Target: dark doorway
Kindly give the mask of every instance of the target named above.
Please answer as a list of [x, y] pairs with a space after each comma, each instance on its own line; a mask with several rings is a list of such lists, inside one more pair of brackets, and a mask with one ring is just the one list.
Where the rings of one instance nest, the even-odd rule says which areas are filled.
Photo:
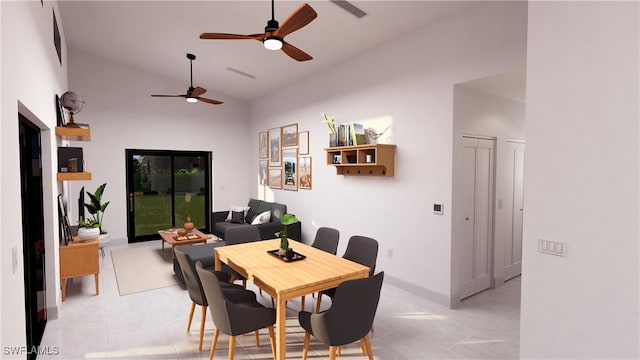
[[25, 296], [26, 337], [28, 359], [35, 359], [38, 351], [30, 351], [39, 347], [47, 321], [46, 290], [44, 230], [43, 195], [40, 133], [40, 129], [19, 113], [19, 137], [20, 159], [23, 249]]
[[187, 216], [191, 217], [196, 227], [202, 231], [209, 232], [211, 207], [210, 203], [211, 195], [211, 152], [192, 151], [144, 150], [126, 149], [128, 209], [128, 236], [129, 242], [134, 242], [159, 239], [157, 231], [177, 227], [182, 227]]

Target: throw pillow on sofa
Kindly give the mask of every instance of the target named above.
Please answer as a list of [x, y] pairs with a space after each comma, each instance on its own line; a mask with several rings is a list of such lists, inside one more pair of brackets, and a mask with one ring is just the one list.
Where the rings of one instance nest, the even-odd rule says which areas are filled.
[[241, 224], [245, 223], [244, 220], [244, 212], [242, 211], [231, 211], [232, 215], [230, 222], [235, 223]]
[[251, 225], [257, 225], [266, 223], [270, 222], [271, 218], [271, 211], [266, 211], [256, 216], [255, 217], [251, 223]]
[[233, 205], [234, 204], [230, 205], [230, 209], [228, 213], [227, 217], [225, 221], [230, 222], [232, 219], [232, 212], [234, 211], [239, 212], [243, 212], [243, 217], [246, 217], [248, 210], [249, 212], [250, 207], [246, 206], [241, 206]]

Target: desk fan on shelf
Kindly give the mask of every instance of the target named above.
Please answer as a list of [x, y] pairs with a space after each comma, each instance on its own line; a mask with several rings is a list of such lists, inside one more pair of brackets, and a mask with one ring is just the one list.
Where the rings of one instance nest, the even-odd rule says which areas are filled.
[[82, 109], [85, 102], [78, 94], [72, 91], [67, 91], [62, 95], [60, 100], [63, 108], [69, 115], [68, 123], [64, 126], [71, 127], [79, 127], [79, 125], [75, 123], [73, 115], [79, 113]]

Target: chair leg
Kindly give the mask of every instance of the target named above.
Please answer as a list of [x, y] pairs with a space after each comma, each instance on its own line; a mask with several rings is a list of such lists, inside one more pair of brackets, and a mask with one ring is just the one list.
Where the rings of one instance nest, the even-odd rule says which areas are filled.
[[302, 358], [305, 360], [307, 359], [308, 350], [310, 339], [310, 334], [309, 332], [305, 332], [304, 344]]
[[259, 332], [259, 330], [255, 330], [256, 346], [258, 348], [260, 347]]
[[304, 311], [305, 305], [305, 295], [303, 295], [301, 299], [301, 311]]
[[367, 335], [362, 339], [366, 348], [366, 352], [368, 355], [369, 360], [373, 360], [373, 354], [369, 336]]
[[187, 327], [187, 332], [189, 332], [192, 321], [193, 316], [196, 304], [194, 303], [196, 302], [192, 302], [190, 309], [190, 310]]
[[275, 360], [276, 356], [275, 341], [275, 336], [274, 329], [273, 325], [268, 327], [269, 331], [270, 342], [272, 350], [273, 357]]
[[236, 336], [230, 336], [229, 339], [229, 353], [228, 358], [229, 360], [233, 360], [234, 358], [235, 346], [236, 340]]
[[199, 351], [202, 351], [203, 338], [204, 332], [205, 323], [207, 310], [207, 306], [202, 306], [201, 319], [200, 326], [199, 345]]
[[215, 350], [219, 333], [219, 329], [216, 328], [214, 331], [214, 335], [212, 339], [212, 343], [209, 358], [209, 360], [212, 360]]
[[336, 346], [330, 346], [329, 348], [330, 356], [330, 360], [335, 360], [336, 356], [336, 350], [339, 348]]
[[318, 298], [316, 304], [316, 313], [319, 313], [320, 311], [321, 301], [322, 297], [322, 293], [319, 292], [318, 294]]

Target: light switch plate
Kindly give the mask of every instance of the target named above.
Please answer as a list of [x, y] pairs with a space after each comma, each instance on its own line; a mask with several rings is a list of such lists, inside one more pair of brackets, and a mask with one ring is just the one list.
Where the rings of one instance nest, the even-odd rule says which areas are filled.
[[539, 238], [538, 241], [538, 251], [541, 253], [559, 256], [566, 257], [566, 244], [562, 242], [552, 241], [547, 239]]
[[17, 248], [15, 245], [12, 249], [11, 254], [12, 252], [12, 274], [15, 274], [17, 270], [18, 263], [17, 254]]

